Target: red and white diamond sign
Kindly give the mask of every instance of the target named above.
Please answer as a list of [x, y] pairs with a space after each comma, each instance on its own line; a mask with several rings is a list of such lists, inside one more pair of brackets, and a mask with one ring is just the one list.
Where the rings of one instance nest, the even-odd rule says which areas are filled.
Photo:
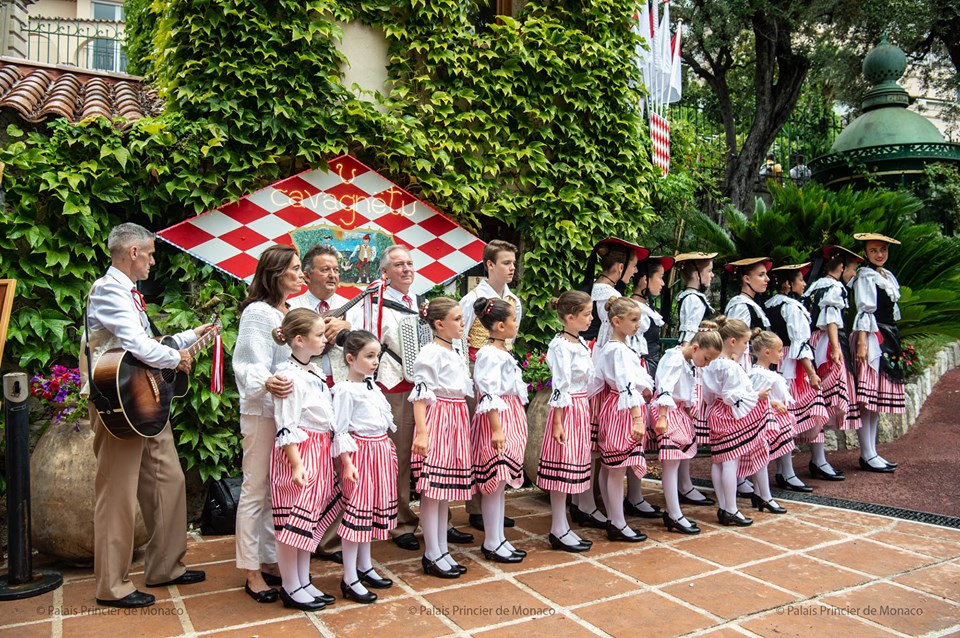
[[[350, 255], [363, 240], [375, 239], [377, 263], [383, 248], [390, 243], [404, 245], [410, 250], [417, 272], [411, 291], [420, 294], [481, 262], [484, 243], [442, 214], [355, 159], [345, 155], [328, 162], [329, 171], [311, 170], [283, 180], [234, 202], [187, 220], [157, 233], [161, 239], [231, 275], [251, 282], [260, 253], [273, 244], [297, 244], [303, 254], [321, 236], [341, 252], [343, 268], [351, 265]], [[367, 284], [344, 285], [343, 276], [339, 293], [347, 297], [354, 297]]]

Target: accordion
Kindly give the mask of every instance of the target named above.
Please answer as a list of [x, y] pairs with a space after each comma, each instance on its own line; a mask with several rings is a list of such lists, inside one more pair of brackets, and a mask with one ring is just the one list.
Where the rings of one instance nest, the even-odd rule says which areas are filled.
[[[400, 362], [404, 380], [412, 383], [414, 379], [413, 370], [414, 363], [421, 348], [432, 341], [433, 337], [432, 329], [425, 323], [421, 322], [418, 315], [410, 315], [402, 318], [399, 323], [398, 330], [400, 349]], [[468, 362], [467, 350], [463, 345], [463, 339], [454, 340], [454, 346], [466, 362]]]

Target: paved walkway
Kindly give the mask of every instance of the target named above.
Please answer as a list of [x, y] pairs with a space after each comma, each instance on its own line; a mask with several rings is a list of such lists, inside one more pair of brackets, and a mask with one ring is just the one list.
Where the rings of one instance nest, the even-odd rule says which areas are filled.
[[[207, 581], [193, 586], [160, 590], [156, 607], [132, 611], [109, 610], [95, 606], [91, 569], [67, 569], [64, 587], [53, 593], [20, 601], [0, 603], [0, 638], [109, 636], [119, 638], [183, 636], [249, 637], [310, 636], [366, 637], [519, 636], [526, 638], [592, 636], [856, 636], [945, 636], [960, 633], [960, 531], [824, 507], [787, 502], [788, 515], [757, 514], [752, 528], [722, 528], [715, 524], [715, 509], [687, 508], [705, 531], [698, 537], [667, 533], [658, 521], [631, 522], [651, 538], [637, 545], [608, 542], [599, 530], [583, 531], [595, 546], [586, 554], [569, 554], [548, 550], [549, 504], [538, 491], [512, 495], [506, 511], [517, 519], [517, 527], [507, 533], [513, 543], [531, 554], [517, 566], [491, 564], [479, 555], [479, 541], [454, 553], [471, 571], [452, 584], [421, 574], [418, 554], [404, 551], [385, 541], [374, 544], [373, 554], [382, 574], [398, 581], [375, 605], [362, 606], [339, 599], [334, 606], [313, 615], [286, 610], [279, 604], [257, 605], [242, 591], [242, 575], [235, 569], [233, 537], [206, 538], [189, 544], [188, 565], [207, 570]], [[326, 592], [338, 595], [339, 565], [314, 562], [315, 583]], [[650, 482], [650, 501], [663, 505], [657, 483]], [[466, 530], [463, 508], [455, 510], [454, 523]], [[142, 587], [141, 572], [132, 578]]]

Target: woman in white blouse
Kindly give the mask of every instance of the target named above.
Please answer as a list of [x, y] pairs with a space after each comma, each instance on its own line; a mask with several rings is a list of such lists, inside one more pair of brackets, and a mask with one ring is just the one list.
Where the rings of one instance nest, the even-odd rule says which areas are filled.
[[272, 602], [278, 599], [278, 591], [270, 588], [265, 578], [272, 584], [280, 584], [270, 499], [269, 467], [276, 436], [273, 397], [286, 397], [292, 390], [292, 380], [274, 374], [278, 365], [290, 357], [290, 347], [275, 344], [271, 332], [280, 325], [287, 311], [286, 298], [302, 289], [303, 281], [299, 254], [296, 248], [288, 245], [273, 245], [262, 253], [245, 301], [241, 305], [240, 323], [232, 363], [240, 396], [240, 427], [243, 438], [243, 478], [236, 522], [236, 563], [238, 568], [246, 571], [246, 587], [251, 596], [259, 602]]

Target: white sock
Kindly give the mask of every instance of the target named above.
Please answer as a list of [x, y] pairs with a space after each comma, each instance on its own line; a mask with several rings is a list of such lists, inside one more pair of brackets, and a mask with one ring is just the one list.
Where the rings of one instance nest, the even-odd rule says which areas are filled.
[[664, 460], [662, 463], [662, 486], [668, 515], [678, 522], [683, 515], [680, 506], [678, 488], [678, 475], [682, 462], [678, 460]]
[[449, 511], [449, 502], [445, 500], [438, 501], [437, 512], [437, 541], [441, 557], [437, 564], [447, 570], [452, 569], [453, 565], [450, 561], [447, 536], [448, 529]]
[[493, 493], [481, 495], [481, 509], [484, 522], [484, 537], [483, 547], [500, 555], [506, 557], [511, 555], [511, 550], [505, 546], [502, 527], [503, 523], [500, 506], [500, 500], [503, 494], [503, 482], [501, 482]]
[[703, 500], [704, 494], [695, 488], [692, 482], [690, 471], [690, 459], [679, 460], [678, 485], [679, 492], [688, 498], [695, 500]]
[[[440, 567], [444, 569], [450, 568], [439, 560], [442, 553], [439, 543], [437, 530], [438, 526], [438, 510], [440, 501], [427, 497], [421, 496], [420, 513], [421, 526], [423, 530], [425, 550], [424, 555], [428, 560], [437, 562]], [[444, 518], [444, 525], [447, 523]]]
[[623, 482], [628, 468], [607, 468], [607, 489], [605, 495], [605, 499], [608, 503], [608, 514], [610, 521], [616, 528], [621, 529], [624, 534], [628, 536], [632, 536], [636, 533], [626, 526], [626, 522], [623, 507]]
[[779, 472], [790, 485], [797, 486], [802, 486], [805, 484], [797, 476], [793, 466], [792, 454], [785, 454], [777, 459]]
[[764, 464], [753, 477], [755, 490], [759, 497], [765, 501], [774, 503], [770, 489], [768, 471], [768, 464]]
[[754, 491], [752, 483], [746, 479], [739, 479], [737, 482], [736, 491], [747, 494], [751, 493]]
[[276, 543], [277, 559], [283, 583], [283, 588], [294, 601], [302, 603], [310, 603], [314, 601], [314, 597], [301, 588], [305, 584], [300, 581], [299, 558], [299, 549], [280, 542]]
[[566, 493], [555, 491], [550, 491], [551, 511], [551, 533], [563, 543], [571, 546], [579, 544], [579, 538], [574, 534], [567, 518], [566, 509]]
[[514, 552], [515, 548], [510, 541], [506, 539], [504, 523], [505, 515], [505, 492], [506, 484], [505, 482], [501, 482], [498, 488], [499, 496], [498, 504], [499, 502], [499, 535], [505, 545], [503, 546], [513, 552]]
[[721, 464], [721, 475], [720, 479], [726, 505], [723, 509], [732, 514], [736, 513], [738, 509], [736, 497], [736, 493], [738, 488], [737, 471], [739, 464], [739, 459], [735, 459], [726, 461]]
[[[711, 466], [711, 479], [714, 487], [716, 498], [719, 508], [728, 511], [726, 498], [726, 494], [723, 488], [722, 475], [722, 464], [718, 463], [713, 463]], [[736, 492], [736, 484], [733, 491]], [[734, 498], [737, 496], [734, 492]]]
[[360, 547], [361, 543], [346, 540], [342, 540], [342, 549], [344, 573], [343, 581], [357, 593], [363, 594], [367, 591], [363, 584], [359, 582], [358, 565]]

